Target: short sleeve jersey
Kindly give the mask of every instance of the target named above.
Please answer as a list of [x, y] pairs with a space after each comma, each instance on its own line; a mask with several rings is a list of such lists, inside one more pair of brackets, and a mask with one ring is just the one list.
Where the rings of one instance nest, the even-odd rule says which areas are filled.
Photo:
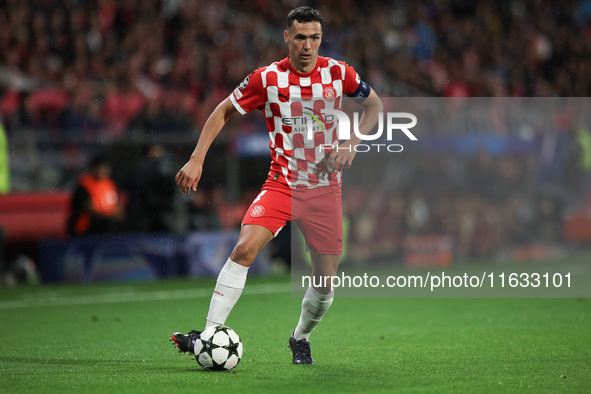
[[242, 115], [257, 108], [265, 113], [272, 159], [269, 177], [286, 184], [292, 188], [304, 188], [311, 189], [319, 187], [337, 185], [341, 182], [341, 172], [328, 168], [327, 163], [330, 147], [338, 144], [336, 121], [334, 117], [322, 116], [322, 109], [342, 109], [342, 96], [354, 93], [361, 82], [360, 78], [353, 68], [345, 63], [329, 58], [319, 56], [315, 69], [307, 74], [297, 73], [289, 62], [289, 57], [265, 67], [257, 69], [244, 79], [230, 96], [231, 102]]

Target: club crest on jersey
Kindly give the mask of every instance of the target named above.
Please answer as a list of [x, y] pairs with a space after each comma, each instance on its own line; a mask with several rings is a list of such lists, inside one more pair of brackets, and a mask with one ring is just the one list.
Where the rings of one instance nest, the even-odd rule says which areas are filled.
[[265, 208], [261, 205], [256, 205], [252, 207], [250, 211], [250, 216], [253, 217], [259, 217], [263, 216], [265, 212]]
[[330, 102], [334, 101], [336, 98], [336, 90], [331, 86], [324, 88], [323, 93], [323, 95], [324, 99]]
[[244, 80], [240, 83], [238, 87], [240, 88], [238, 89], [243, 89], [247, 87], [249, 82], [249, 76], [246, 76]]

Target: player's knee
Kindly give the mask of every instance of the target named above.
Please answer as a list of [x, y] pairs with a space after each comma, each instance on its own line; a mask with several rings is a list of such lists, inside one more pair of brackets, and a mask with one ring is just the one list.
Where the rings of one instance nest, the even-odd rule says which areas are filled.
[[340, 255], [335, 254], [333, 255], [323, 255], [315, 253], [312, 255], [313, 271], [316, 275], [329, 276], [333, 276], [337, 274], [339, 265]]
[[251, 265], [255, 258], [258, 252], [255, 247], [246, 242], [239, 242], [235, 247], [231, 255], [231, 260], [235, 262], [240, 263], [244, 265]]

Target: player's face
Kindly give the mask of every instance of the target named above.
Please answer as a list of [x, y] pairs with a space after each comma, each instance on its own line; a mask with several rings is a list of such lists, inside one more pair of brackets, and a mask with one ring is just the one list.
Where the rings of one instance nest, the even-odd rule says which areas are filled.
[[309, 73], [315, 67], [317, 60], [319, 47], [321, 42], [322, 34], [322, 28], [320, 22], [315, 22], [301, 23], [295, 20], [292, 25], [285, 31], [284, 36], [285, 40], [289, 47], [290, 62], [296, 71], [304, 73]]

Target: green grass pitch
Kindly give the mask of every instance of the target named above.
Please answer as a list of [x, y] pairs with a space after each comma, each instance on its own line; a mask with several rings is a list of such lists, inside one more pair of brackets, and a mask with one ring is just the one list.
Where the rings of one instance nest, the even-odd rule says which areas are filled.
[[230, 372], [206, 372], [190, 356], [178, 354], [168, 340], [171, 332], [202, 328], [214, 280], [108, 285], [24, 287], [0, 290], [0, 392], [5, 393], [214, 392], [542, 392], [591, 392], [591, 299], [337, 299], [311, 338], [312, 349], [316, 364], [312, 366], [292, 366], [287, 341], [299, 315], [300, 300], [291, 297], [287, 278], [253, 278], [249, 279], [245, 292], [227, 322], [243, 338], [244, 357], [236, 369]]

